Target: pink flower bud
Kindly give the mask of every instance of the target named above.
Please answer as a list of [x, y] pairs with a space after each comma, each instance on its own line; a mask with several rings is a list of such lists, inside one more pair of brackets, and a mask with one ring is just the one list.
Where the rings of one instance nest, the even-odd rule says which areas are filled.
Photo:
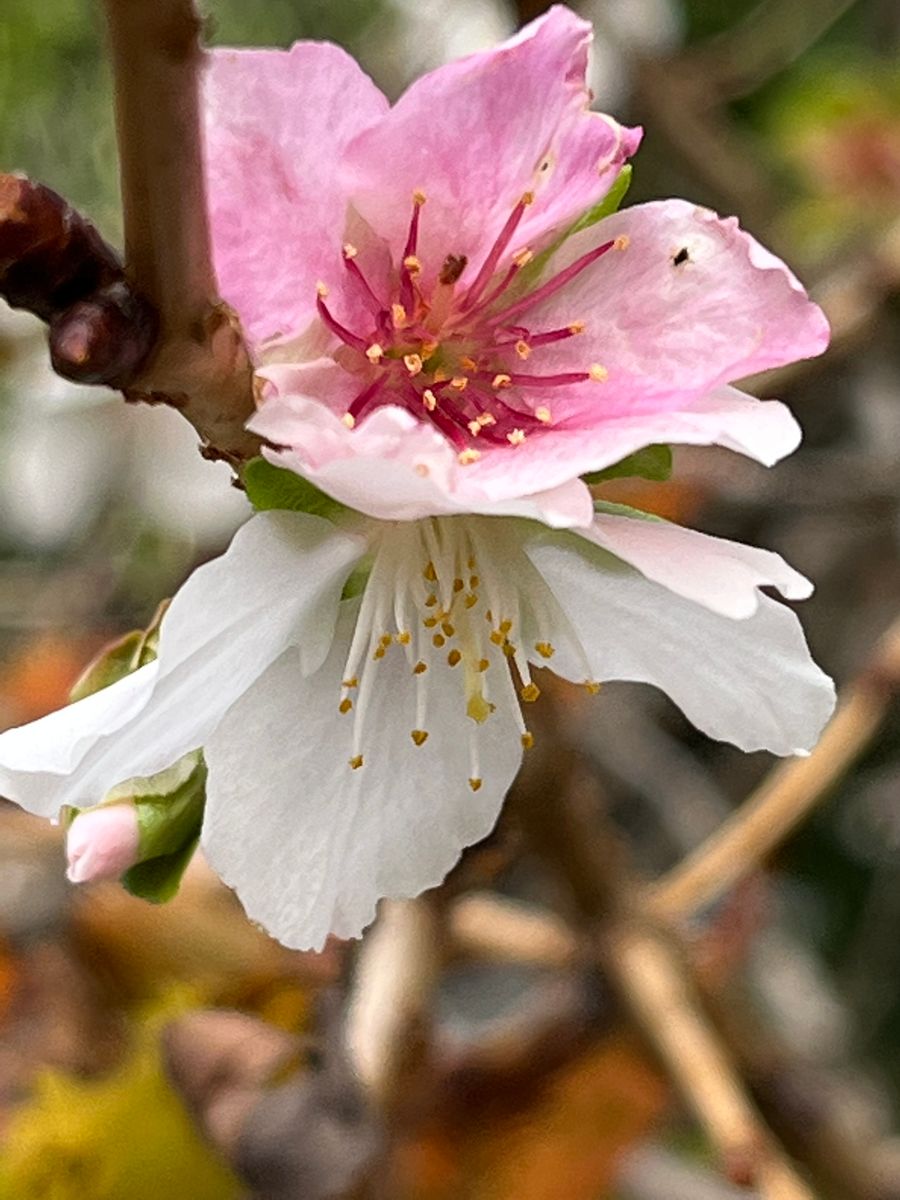
[[131, 804], [114, 804], [89, 811], [76, 817], [68, 832], [66, 847], [68, 865], [67, 877], [73, 884], [118, 878], [137, 861], [139, 845], [139, 830], [136, 808]]

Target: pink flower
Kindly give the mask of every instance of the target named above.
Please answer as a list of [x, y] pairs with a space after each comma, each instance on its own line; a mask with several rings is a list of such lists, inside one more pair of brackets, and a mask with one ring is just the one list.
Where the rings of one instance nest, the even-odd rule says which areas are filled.
[[646, 444], [663, 441], [725, 444], [770, 464], [795, 447], [800, 433], [786, 408], [753, 400], [726, 386], [731, 380], [823, 351], [829, 335], [825, 319], [787, 269], [736, 225], [683, 200], [637, 205], [565, 237], [579, 219], [604, 198], [641, 135], [589, 110], [584, 77], [590, 26], [559, 6], [501, 47], [451, 64], [422, 78], [391, 108], [353, 61], [333, 47], [300, 43], [290, 51], [227, 52], [215, 58], [209, 73], [209, 176], [217, 266], [225, 297], [238, 309], [256, 352], [268, 394], [251, 426], [280, 449], [266, 453], [355, 509], [385, 519], [467, 512], [533, 514], [553, 525], [587, 526], [592, 504], [579, 475], [606, 467]]
[[131, 803], [118, 803], [99, 807], [78, 815], [70, 827], [66, 838], [67, 872], [69, 880], [74, 883], [93, 882], [118, 878], [138, 861], [139, 827], [136, 809]]
[[[354, 937], [372, 919], [379, 896], [410, 896], [439, 883], [465, 846], [488, 834], [532, 738], [526, 715], [539, 692], [535, 665], [595, 691], [598, 680], [635, 680], [660, 686], [702, 731], [748, 750], [807, 753], [833, 708], [833, 686], [812, 661], [795, 614], [760, 588], [800, 600], [812, 585], [773, 553], [720, 540], [610, 504], [594, 503], [581, 477], [654, 442], [719, 443], [770, 464], [795, 447], [800, 432], [785, 407], [737, 393], [728, 381], [824, 349], [828, 327], [790, 272], [733, 223], [678, 200], [640, 206], [573, 229], [610, 189], [639, 135], [587, 110], [584, 72], [589, 26], [559, 7], [501, 47], [432, 72], [391, 107], [343, 52], [324, 45], [215, 54], [208, 78], [208, 163], [216, 258], [224, 296], [237, 308], [256, 357], [264, 400], [252, 426], [272, 441], [266, 457], [323, 490], [354, 512], [258, 511], [220, 558], [199, 568], [175, 597], [160, 626], [159, 658], [97, 694], [0, 737], [0, 792], [45, 817], [101, 798], [119, 781], [156, 772], [201, 746], [208, 771], [202, 840], [207, 856], [253, 917], [290, 946], [321, 946], [329, 933]], [[244, 481], [260, 509], [264, 504], [248, 467]]]

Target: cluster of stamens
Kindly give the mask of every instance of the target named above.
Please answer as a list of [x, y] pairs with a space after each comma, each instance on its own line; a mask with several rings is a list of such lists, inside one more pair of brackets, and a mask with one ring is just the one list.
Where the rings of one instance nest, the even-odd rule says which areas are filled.
[[597, 246], [533, 290], [522, 293], [522, 272], [535, 257], [530, 247], [508, 254], [515, 232], [534, 197], [529, 191], [518, 201], [473, 280], [460, 291], [458, 285], [467, 265], [466, 257], [448, 253], [433, 284], [425, 284], [423, 264], [417, 254], [421, 210], [427, 197], [417, 190], [413, 197], [412, 215], [392, 298], [386, 300], [372, 288], [359, 263], [357, 247], [346, 244], [343, 253], [344, 262], [373, 321], [367, 335], [358, 334], [341, 323], [327, 305], [328, 288], [318, 284], [318, 311], [327, 328], [359, 356], [360, 389], [342, 417], [350, 428], [376, 408], [389, 403], [406, 407], [419, 419], [428, 419], [456, 449], [462, 465], [478, 461], [482, 443], [521, 446], [533, 432], [554, 423], [546, 392], [591, 380], [603, 383], [608, 373], [596, 362], [581, 370], [542, 374], [518, 369], [539, 349], [580, 335], [586, 327], [581, 319], [552, 330], [534, 331], [521, 322], [527, 310], [552, 296], [608, 251], [625, 248], [628, 239], [621, 237]]
[[[409, 737], [417, 748], [428, 741], [429, 696], [438, 688], [453, 688], [471, 721], [469, 737], [469, 786], [476, 792], [483, 786], [479, 765], [479, 730], [501, 704], [514, 716], [523, 748], [530, 749], [535, 741], [522, 716], [520, 702], [533, 703], [541, 692], [530, 674], [529, 659], [551, 660], [556, 651], [547, 633], [525, 643], [526, 626], [534, 632], [558, 627], [557, 617], [540, 597], [526, 597], [517, 583], [515, 568], [480, 573], [478, 561], [487, 562], [490, 550], [478, 519], [442, 518], [394, 525], [385, 535], [374, 559], [345, 667], [338, 707], [341, 714], [354, 714], [353, 743], [349, 765], [355, 770], [365, 765], [365, 712], [379, 681], [379, 664], [390, 654], [402, 654], [416, 690], [415, 721]], [[598, 687], [586, 676], [585, 684], [592, 692]], [[512, 667], [519, 681], [517, 698]]]

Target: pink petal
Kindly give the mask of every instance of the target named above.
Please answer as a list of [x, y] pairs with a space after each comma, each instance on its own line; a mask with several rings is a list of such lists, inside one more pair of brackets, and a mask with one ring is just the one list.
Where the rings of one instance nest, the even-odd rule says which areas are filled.
[[690, 600], [731, 619], [746, 619], [756, 612], [760, 599], [759, 587], [774, 586], [787, 598], [795, 600], [806, 599], [812, 592], [812, 584], [775, 553], [708, 535], [664, 521], [600, 511], [596, 516], [591, 528], [581, 531], [581, 536], [634, 566], [647, 578]]
[[526, 191], [535, 191], [536, 201], [522, 226], [514, 247], [585, 210], [607, 192], [627, 154], [635, 147], [639, 135], [621, 129], [612, 119], [585, 112], [589, 97], [584, 80], [591, 26], [564, 7], [558, 6], [495, 49], [466, 57], [425, 75], [410, 87], [384, 119], [361, 135], [348, 150], [348, 165], [354, 199], [361, 213], [399, 256], [405, 241], [414, 190], [426, 192], [418, 254], [432, 278], [448, 254], [468, 256], [471, 280], [515, 205]]
[[207, 182], [215, 263], [222, 295], [237, 311], [252, 343], [298, 332], [315, 316], [316, 282], [340, 266], [340, 247], [345, 234], [346, 193], [339, 177], [339, 163], [348, 141], [387, 110], [387, 101], [351, 57], [335, 45], [297, 42], [290, 50], [223, 50], [211, 52], [205, 78]]
[[824, 316], [786, 266], [740, 229], [735, 218], [723, 220], [708, 210], [678, 199], [635, 206], [612, 216], [566, 242], [547, 269], [545, 279], [576, 261], [589, 250], [618, 238], [628, 239], [624, 249], [611, 249], [544, 302], [515, 315], [515, 322], [538, 332], [584, 320], [585, 333], [540, 351], [540, 371], [582, 370], [598, 362], [609, 373], [605, 383], [580, 385], [552, 398], [557, 419], [584, 427], [635, 414], [680, 408], [732, 380], [823, 352], [830, 332]]

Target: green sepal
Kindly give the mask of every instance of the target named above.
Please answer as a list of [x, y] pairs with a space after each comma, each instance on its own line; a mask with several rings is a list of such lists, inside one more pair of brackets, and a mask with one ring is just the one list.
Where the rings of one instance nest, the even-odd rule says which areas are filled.
[[665, 519], [655, 514], [623, 504], [603, 500], [595, 499], [593, 506], [595, 514], [627, 517], [631, 519], [635, 519], [653, 522], [666, 523]]
[[126, 890], [146, 900], [162, 903], [172, 898], [178, 890], [184, 872], [196, 848], [204, 811], [207, 770], [201, 752], [195, 751], [183, 757], [170, 767], [150, 777], [132, 779], [115, 787], [104, 797], [103, 804], [132, 803], [136, 809], [139, 831], [139, 862], [124, 874], [121, 881]]
[[671, 447], [664, 444], [654, 444], [641, 449], [612, 465], [599, 471], [587, 474], [582, 477], [587, 484], [596, 484], [619, 478], [636, 477], [662, 483], [670, 478], [673, 464], [673, 457]]
[[241, 478], [249, 499], [257, 511], [284, 510], [306, 513], [333, 520], [346, 510], [345, 506], [327, 495], [301, 476], [290, 470], [274, 466], [261, 456], [249, 461], [243, 469]]
[[144, 630], [135, 630], [125, 634], [104, 648], [88, 665], [71, 690], [69, 700], [75, 702], [95, 693], [116, 682], [155, 659], [157, 655], [160, 622], [170, 602], [165, 600], [157, 609], [149, 626]]
[[630, 186], [633, 170], [631, 164], [626, 164], [621, 169], [607, 194], [598, 203], [587, 210], [570, 225], [554, 242], [539, 253], [535, 257], [520, 273], [515, 292], [526, 292], [532, 287], [541, 275], [549, 260], [570, 237], [592, 226], [601, 220], [617, 212]]

